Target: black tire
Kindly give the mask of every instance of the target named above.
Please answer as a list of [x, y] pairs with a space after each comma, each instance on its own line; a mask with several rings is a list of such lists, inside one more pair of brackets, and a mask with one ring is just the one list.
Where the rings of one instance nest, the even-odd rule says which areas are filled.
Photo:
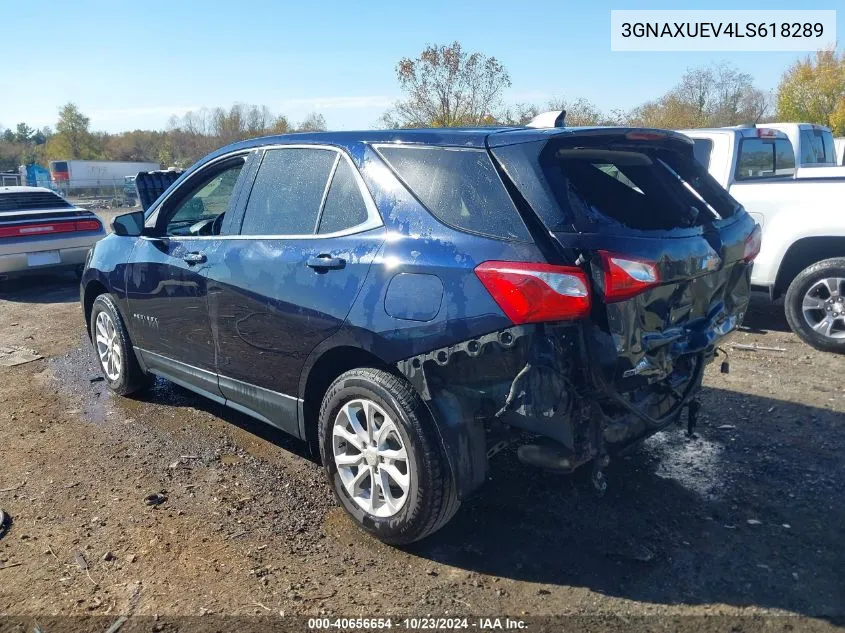
[[[136, 357], [126, 328], [115, 303], [108, 294], [101, 294], [94, 300], [89, 323], [89, 330], [96, 357], [106, 383], [112, 391], [120, 395], [124, 396], [139, 392], [153, 384], [154, 377], [144, 372], [141, 368]], [[116, 378], [111, 378], [103, 367], [97, 351], [96, 332], [96, 325], [98, 314], [106, 312], [114, 325], [116, 336], [115, 344], [120, 346], [122, 362], [120, 370]]]
[[[788, 288], [785, 298], [785, 314], [791, 329], [804, 341], [813, 347], [822, 351], [841, 353], [845, 353], [845, 338], [834, 338], [815, 331], [807, 321], [802, 308], [805, 295], [821, 280], [829, 278], [845, 278], [845, 258], [833, 258], [818, 262], [810, 266], [797, 275]], [[845, 302], [837, 305], [845, 307]]]
[[[382, 370], [371, 368], [359, 368], [345, 372], [334, 381], [324, 396], [319, 415], [319, 440], [321, 457], [334, 493], [340, 504], [360, 527], [386, 543], [395, 545], [408, 544], [424, 538], [445, 525], [454, 515], [459, 506], [452, 472], [439, 437], [427, 408], [412, 387], [402, 378]], [[368, 399], [376, 403], [395, 421], [408, 455], [410, 482], [407, 500], [397, 514], [387, 518], [377, 517], [359, 506], [348, 493], [339, 475], [333, 451], [333, 428], [335, 420], [345, 404], [359, 398]]]

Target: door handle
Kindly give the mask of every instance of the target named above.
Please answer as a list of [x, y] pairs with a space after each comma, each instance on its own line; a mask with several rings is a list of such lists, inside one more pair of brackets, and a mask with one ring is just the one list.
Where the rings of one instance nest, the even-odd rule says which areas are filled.
[[321, 254], [321, 255], [309, 258], [306, 262], [307, 266], [318, 272], [324, 272], [328, 270], [336, 270], [343, 269], [346, 263], [345, 259], [331, 256], [326, 254]]
[[199, 252], [191, 252], [186, 254], [181, 258], [190, 265], [205, 263], [207, 260], [206, 254]]

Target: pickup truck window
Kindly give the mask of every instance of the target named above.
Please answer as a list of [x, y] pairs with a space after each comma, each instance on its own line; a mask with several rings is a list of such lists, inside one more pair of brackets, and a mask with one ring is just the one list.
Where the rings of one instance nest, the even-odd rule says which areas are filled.
[[835, 164], [833, 136], [830, 132], [822, 130], [802, 130], [800, 134], [801, 136], [801, 165]]
[[711, 155], [713, 147], [713, 142], [709, 139], [694, 139], [694, 154], [697, 161], [706, 168], [709, 168]]
[[741, 138], [735, 176], [736, 181], [741, 181], [770, 178], [782, 178], [795, 176], [795, 157], [791, 143], [787, 139], [757, 138]]

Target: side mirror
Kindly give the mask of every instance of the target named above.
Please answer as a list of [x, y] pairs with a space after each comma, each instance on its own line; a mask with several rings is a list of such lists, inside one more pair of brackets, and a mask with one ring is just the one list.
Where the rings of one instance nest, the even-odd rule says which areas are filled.
[[111, 224], [112, 231], [115, 235], [136, 237], [141, 235], [144, 229], [144, 225], [145, 219], [143, 211], [136, 211], [117, 216], [112, 219]]

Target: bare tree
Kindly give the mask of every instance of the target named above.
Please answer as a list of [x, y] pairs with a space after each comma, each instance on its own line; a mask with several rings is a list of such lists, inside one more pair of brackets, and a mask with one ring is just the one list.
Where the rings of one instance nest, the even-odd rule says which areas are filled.
[[506, 110], [501, 122], [507, 125], [525, 125], [541, 112], [566, 110], [565, 125], [569, 127], [583, 126], [610, 125], [618, 124], [618, 117], [617, 113], [605, 114], [597, 106], [587, 99], [579, 98], [570, 101], [564, 98], [551, 99], [545, 106], [539, 106], [535, 104], [515, 104]]
[[758, 122], [771, 107], [771, 95], [753, 86], [753, 78], [750, 74], [741, 72], [729, 65], [721, 64], [688, 69], [677, 86], [661, 97], [640, 106], [630, 113], [629, 117], [635, 125], [673, 129], [703, 127], [715, 127]]
[[485, 124], [495, 117], [494, 113], [501, 105], [502, 92], [511, 85], [510, 77], [505, 69], [497, 59], [478, 52], [468, 53], [463, 50], [461, 44], [456, 41], [449, 45], [429, 45], [416, 59], [404, 58], [396, 65], [397, 78], [406, 98], [396, 103], [392, 111], [385, 113], [383, 120], [389, 127], [419, 127], [428, 126], [443, 127]]
[[323, 131], [327, 130], [325, 120], [322, 114], [316, 113], [312, 113], [301, 122], [296, 131], [301, 132], [308, 132]]

